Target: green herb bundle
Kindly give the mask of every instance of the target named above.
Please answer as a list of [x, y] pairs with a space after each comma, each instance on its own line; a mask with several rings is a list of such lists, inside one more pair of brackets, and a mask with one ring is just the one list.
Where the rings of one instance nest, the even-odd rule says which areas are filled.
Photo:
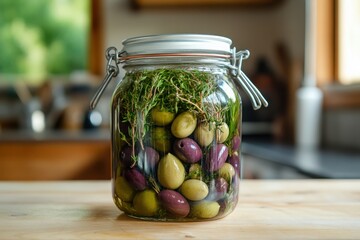
[[126, 88], [116, 98], [121, 109], [123, 118], [119, 120], [130, 124], [130, 135], [133, 143], [137, 141], [141, 142], [148, 130], [149, 126], [149, 112], [156, 106], [163, 110], [175, 113], [186, 111], [193, 112], [201, 121], [212, 122], [216, 122], [216, 119], [220, 119], [223, 111], [220, 107], [213, 104], [206, 103], [205, 98], [215, 91], [216, 85], [214, 77], [211, 73], [197, 70], [175, 69], [167, 69], [144, 70], [127, 73], [124, 80], [129, 83]]

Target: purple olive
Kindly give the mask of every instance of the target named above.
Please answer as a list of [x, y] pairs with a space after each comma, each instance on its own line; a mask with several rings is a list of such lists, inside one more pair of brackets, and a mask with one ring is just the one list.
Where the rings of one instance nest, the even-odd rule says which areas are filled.
[[212, 172], [215, 171], [219, 170], [224, 164], [228, 156], [228, 148], [223, 144], [217, 144], [213, 146], [212, 146], [209, 151], [206, 158], [206, 164], [207, 170]]
[[238, 177], [240, 176], [240, 157], [237, 151], [235, 152], [234, 152], [232, 156], [228, 158], [228, 162], [233, 166]]
[[193, 139], [189, 138], [184, 138], [182, 139], [177, 139], [174, 144], [174, 151], [177, 157], [181, 160], [187, 163], [194, 163], [198, 161], [202, 158], [202, 152], [200, 147], [199, 146]]
[[141, 191], [146, 189], [147, 185], [146, 180], [142, 173], [136, 169], [134, 168], [125, 171], [124, 176], [125, 178], [132, 187], [136, 190]]
[[228, 182], [223, 178], [220, 177], [210, 182], [210, 188], [209, 186], [210, 191], [206, 199], [212, 201], [217, 201], [220, 199], [224, 198], [228, 190], [228, 186], [229, 186]]
[[234, 136], [232, 140], [232, 150], [234, 151], [238, 151], [240, 147], [241, 141], [241, 140], [240, 136], [236, 135], [238, 136]]
[[156, 165], [158, 164], [159, 160], [159, 153], [154, 149], [150, 147], [145, 147], [145, 149], [138, 154], [138, 158], [137, 163], [138, 167], [147, 174], [150, 174], [155, 172]]
[[190, 210], [190, 208], [189, 204], [185, 198], [179, 193], [173, 190], [170, 190], [167, 189], [163, 190], [158, 194], [159, 200], [164, 208], [171, 214], [176, 217], [185, 217], [189, 214]]
[[120, 153], [120, 158], [123, 165], [128, 168], [132, 167], [134, 165], [134, 161], [133, 158], [135, 157], [133, 151], [132, 147], [130, 146], [125, 146]]
[[219, 198], [219, 199], [223, 197], [224, 197], [227, 192], [228, 188], [228, 182], [223, 178], [219, 178], [215, 180], [215, 188], [218, 194]]
[[224, 199], [219, 201], [218, 202], [220, 206], [219, 213], [218, 217], [220, 215], [224, 216], [228, 214], [230, 212], [231, 208], [229, 206], [230, 203], [228, 202]]

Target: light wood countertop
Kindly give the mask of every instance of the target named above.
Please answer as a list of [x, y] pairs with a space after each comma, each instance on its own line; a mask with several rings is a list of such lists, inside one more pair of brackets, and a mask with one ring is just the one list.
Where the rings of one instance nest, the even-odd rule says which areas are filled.
[[172, 222], [148, 222], [129, 218], [116, 208], [112, 201], [110, 181], [60, 181], [46, 182], [42, 181], [24, 182], [0, 181], [0, 239], [8, 240], [15, 239], [149, 239], [321, 239], [360, 239], [360, 180], [243, 180], [240, 186], [240, 199], [235, 211], [225, 218], [213, 221], [180, 223]]

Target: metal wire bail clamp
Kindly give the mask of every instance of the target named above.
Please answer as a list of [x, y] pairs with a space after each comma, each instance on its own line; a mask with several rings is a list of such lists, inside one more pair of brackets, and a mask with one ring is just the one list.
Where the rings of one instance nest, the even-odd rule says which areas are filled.
[[91, 110], [95, 109], [96, 106], [104, 91], [109, 83], [112, 79], [112, 78], [117, 76], [119, 72], [119, 68], [118, 64], [120, 63], [120, 56], [123, 52], [119, 53], [116, 47], [110, 47], [106, 50], [106, 54], [105, 54], [107, 61], [106, 74], [100, 86], [96, 92], [90, 103], [90, 108]]
[[[237, 82], [249, 97], [251, 101], [254, 110], [260, 109], [262, 105], [266, 107], [268, 106], [268, 103], [261, 93], [241, 69], [242, 65], [242, 61], [250, 56], [250, 52], [248, 50], [244, 50], [237, 52], [235, 46], [231, 51], [232, 55], [230, 58], [231, 64], [227, 66], [232, 70], [231, 72], [232, 76], [236, 78]], [[126, 52], [118, 52], [117, 48], [113, 47], [109, 47], [106, 51], [107, 67], [107, 72], [103, 81], [90, 103], [90, 109], [94, 109], [107, 86], [113, 77], [117, 76], [119, 72], [119, 68], [118, 64], [120, 64], [125, 56], [122, 55]], [[189, 55], [195, 55], [193, 54], [186, 54]]]
[[250, 56], [250, 52], [248, 50], [244, 50], [237, 52], [235, 46], [232, 50], [232, 60], [231, 58], [232, 65], [229, 67], [232, 69], [231, 74], [235, 77], [242, 88], [248, 96], [250, 99], [254, 110], [256, 110], [260, 109], [262, 105], [266, 107], [268, 106], [268, 103], [261, 93], [241, 69], [242, 65], [242, 61]]

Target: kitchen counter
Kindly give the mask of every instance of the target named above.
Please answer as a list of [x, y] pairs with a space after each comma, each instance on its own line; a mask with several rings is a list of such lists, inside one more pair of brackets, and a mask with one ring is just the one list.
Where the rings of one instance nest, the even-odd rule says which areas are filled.
[[264, 161], [291, 168], [308, 177], [316, 178], [349, 179], [360, 179], [360, 152], [350, 151], [343, 151], [328, 149], [305, 149], [297, 148], [291, 145], [289, 145], [274, 143], [268, 140], [263, 141], [263, 140], [256, 139], [254, 140], [244, 140], [242, 144], [242, 154], [251, 156]]
[[233, 213], [222, 219], [214, 221], [181, 223], [171, 222], [148, 222], [129, 218], [116, 208], [112, 201], [110, 181], [58, 181], [47, 182], [43, 181], [33, 182], [0, 182], [0, 239], [98, 239], [228, 239], [360, 239], [360, 180], [244, 180], [241, 184], [240, 198], [239, 203]]

